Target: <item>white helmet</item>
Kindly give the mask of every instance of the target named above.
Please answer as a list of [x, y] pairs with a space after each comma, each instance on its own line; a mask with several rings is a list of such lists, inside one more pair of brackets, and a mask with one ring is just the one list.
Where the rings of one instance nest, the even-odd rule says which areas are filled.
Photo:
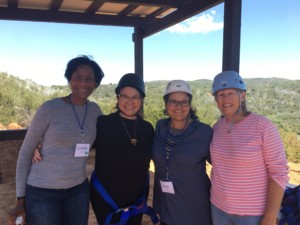
[[166, 87], [164, 95], [164, 97], [169, 94], [171, 93], [178, 92], [183, 92], [188, 94], [192, 96], [192, 90], [190, 86], [186, 81], [182, 80], [172, 80], [174, 81], [170, 81]]

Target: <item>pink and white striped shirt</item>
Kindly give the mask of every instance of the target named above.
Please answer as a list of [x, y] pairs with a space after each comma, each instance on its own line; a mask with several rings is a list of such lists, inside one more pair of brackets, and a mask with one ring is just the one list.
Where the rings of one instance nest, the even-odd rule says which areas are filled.
[[220, 209], [230, 214], [241, 215], [263, 215], [267, 204], [268, 181], [270, 177], [284, 189], [288, 181], [288, 167], [282, 140], [277, 129], [273, 123], [264, 116], [252, 113], [241, 121], [234, 124], [229, 133], [230, 124], [226, 122], [224, 118], [220, 119], [214, 126], [214, 135], [210, 147], [212, 163], [212, 167], [211, 180], [212, 184], [211, 191], [211, 202]]

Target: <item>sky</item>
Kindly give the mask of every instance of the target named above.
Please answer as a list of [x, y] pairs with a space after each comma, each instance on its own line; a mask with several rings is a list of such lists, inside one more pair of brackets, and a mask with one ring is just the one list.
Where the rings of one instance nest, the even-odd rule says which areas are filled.
[[[123, 74], [134, 72], [134, 45], [132, 38], [133, 28], [121, 27], [50, 23], [11, 21], [0, 20], [0, 72], [4, 72], [22, 79], [29, 79], [39, 84], [47, 86], [67, 84], [64, 74], [67, 62], [78, 55], [89, 55], [100, 65], [105, 74], [101, 84], [117, 83]], [[300, 81], [300, 0], [242, 0], [242, 16], [240, 62], [240, 73], [243, 78], [276, 77]], [[165, 30], [144, 39], [144, 81], [181, 79], [191, 81], [201, 79], [213, 79], [222, 69], [223, 25], [224, 5], [220, 4]]]

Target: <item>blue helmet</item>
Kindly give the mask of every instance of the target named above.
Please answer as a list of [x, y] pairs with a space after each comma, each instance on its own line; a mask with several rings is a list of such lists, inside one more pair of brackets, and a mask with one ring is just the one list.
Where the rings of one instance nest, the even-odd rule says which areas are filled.
[[247, 88], [242, 78], [237, 72], [233, 71], [224, 71], [215, 76], [212, 86], [212, 93], [214, 96], [216, 92], [220, 90], [231, 88], [234, 88], [239, 89], [245, 91]]

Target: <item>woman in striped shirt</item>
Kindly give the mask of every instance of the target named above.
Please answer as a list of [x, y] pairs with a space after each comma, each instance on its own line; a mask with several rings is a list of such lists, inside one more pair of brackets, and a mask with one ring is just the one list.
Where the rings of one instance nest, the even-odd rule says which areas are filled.
[[212, 215], [214, 225], [275, 225], [278, 211], [279, 210], [285, 187], [288, 181], [288, 167], [283, 144], [278, 131], [272, 122], [265, 117], [248, 111], [246, 105], [246, 86], [242, 78], [237, 72], [231, 71], [226, 71], [217, 75], [214, 79], [212, 89], [213, 94], [218, 107], [222, 115], [213, 128], [214, 132], [213, 138], [210, 146], [212, 163], [212, 168], [211, 178], [212, 186], [211, 191]]

